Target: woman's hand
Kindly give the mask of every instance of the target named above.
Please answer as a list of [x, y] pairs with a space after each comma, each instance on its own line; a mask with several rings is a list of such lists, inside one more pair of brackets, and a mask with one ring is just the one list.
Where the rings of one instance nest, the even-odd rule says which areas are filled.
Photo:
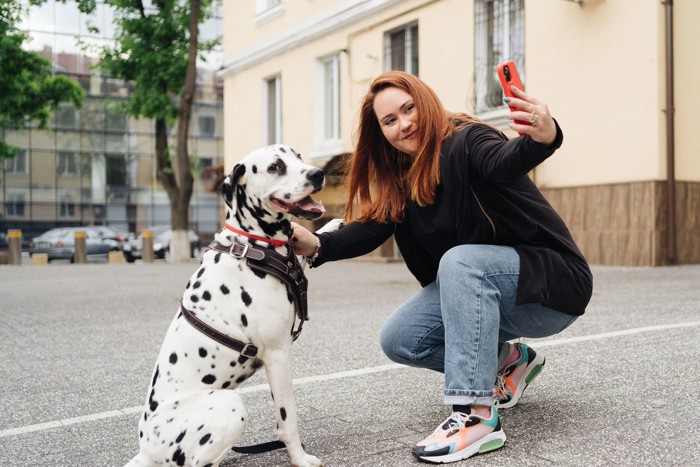
[[295, 222], [292, 222], [293, 234], [291, 244], [293, 250], [295, 254], [309, 257], [314, 255], [317, 249], [318, 241], [317, 237], [308, 230]]
[[518, 124], [514, 122], [509, 127], [519, 133], [528, 135], [535, 141], [544, 145], [548, 146], [552, 144], [556, 137], [556, 126], [552, 117], [546, 104], [531, 96], [512, 85], [511, 88], [515, 97], [504, 100], [508, 105], [516, 108], [517, 110], [510, 112], [507, 118], [511, 120], [519, 120], [525, 122], [529, 122], [529, 124]]

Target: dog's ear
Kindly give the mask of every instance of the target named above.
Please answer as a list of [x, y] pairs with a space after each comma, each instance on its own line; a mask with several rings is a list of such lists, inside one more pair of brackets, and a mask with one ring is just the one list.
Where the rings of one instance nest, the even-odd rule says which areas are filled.
[[234, 198], [236, 191], [236, 187], [240, 178], [246, 173], [246, 166], [243, 164], [236, 164], [231, 172], [224, 180], [221, 187], [221, 191], [223, 199], [230, 209], [232, 214], [235, 214], [235, 209]]

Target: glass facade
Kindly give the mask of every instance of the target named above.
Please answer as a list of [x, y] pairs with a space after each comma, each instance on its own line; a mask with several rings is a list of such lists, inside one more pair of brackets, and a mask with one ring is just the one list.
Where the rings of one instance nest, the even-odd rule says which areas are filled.
[[[113, 35], [113, 14], [108, 6], [99, 2], [95, 13], [89, 16], [79, 13], [74, 3], [49, 0], [40, 7], [31, 7], [27, 17], [20, 27], [31, 36], [24, 46], [50, 59], [56, 73], [68, 76], [80, 83], [87, 95], [81, 109], [66, 104], [58, 107], [46, 131], [30, 125], [20, 131], [6, 131], [1, 135], [5, 141], [21, 150], [17, 157], [0, 163], [0, 231], [22, 228], [25, 241], [50, 227], [74, 225], [109, 225], [137, 232], [149, 226], [170, 223], [170, 205], [166, 194], [157, 181], [154, 121], [127, 117], [123, 107], [134, 85], [103, 76], [94, 69], [97, 53], [90, 47], [109, 44]], [[218, 194], [211, 191], [203, 169], [223, 164], [223, 84], [214, 76], [222, 61], [222, 50], [215, 50], [198, 69], [198, 86], [190, 127], [189, 152], [195, 163], [195, 189], [191, 202], [190, 221], [192, 229], [206, 236], [220, 228], [222, 201]], [[200, 27], [202, 40], [221, 36], [221, 1], [215, 4], [215, 16]], [[174, 151], [176, 127], [171, 129], [168, 142]]]

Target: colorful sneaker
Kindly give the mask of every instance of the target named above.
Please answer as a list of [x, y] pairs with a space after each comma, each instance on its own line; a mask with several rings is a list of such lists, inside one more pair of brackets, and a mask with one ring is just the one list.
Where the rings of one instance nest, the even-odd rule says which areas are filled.
[[494, 406], [488, 419], [475, 414], [467, 414], [459, 412], [454, 412], [428, 437], [413, 447], [412, 454], [420, 460], [433, 463], [449, 463], [459, 461], [470, 457], [476, 454], [482, 453], [501, 448], [506, 440], [506, 436], [502, 429], [498, 415], [498, 408]]
[[509, 408], [516, 405], [524, 390], [541, 371], [545, 363], [545, 357], [536, 352], [530, 347], [523, 343], [517, 343], [513, 353], [506, 362], [503, 368], [499, 371], [494, 389], [494, 398], [498, 403], [499, 408]]

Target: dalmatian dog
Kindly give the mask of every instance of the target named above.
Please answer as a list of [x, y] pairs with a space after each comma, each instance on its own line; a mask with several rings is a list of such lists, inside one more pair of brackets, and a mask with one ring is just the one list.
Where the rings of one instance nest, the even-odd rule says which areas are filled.
[[[264, 365], [275, 406], [278, 437], [286, 446], [292, 465], [299, 467], [323, 466], [319, 459], [305, 452], [300, 440], [296, 407], [292, 384], [292, 331], [296, 319], [293, 301], [281, 279], [249, 268], [245, 259], [211, 248], [203, 253], [200, 266], [191, 277], [182, 298], [182, 304], [170, 325], [155, 365], [143, 414], [139, 422], [140, 451], [126, 466], [143, 466], [168, 465], [208, 467], [218, 466], [242, 434], [247, 413], [241, 397], [234, 389]], [[324, 187], [325, 177], [321, 169], [305, 164], [291, 146], [275, 145], [253, 151], [236, 165], [222, 183], [222, 194], [228, 208], [225, 228], [215, 234], [215, 241], [227, 248], [235, 243], [253, 245], [258, 248], [273, 248], [285, 256], [288, 252], [292, 216], [314, 220], [324, 213], [324, 207], [310, 196]], [[249, 357], [218, 342], [194, 327], [183, 315], [182, 308], [189, 310], [208, 326], [234, 339], [257, 346], [257, 356]], [[342, 224], [332, 220], [332, 230]]]

